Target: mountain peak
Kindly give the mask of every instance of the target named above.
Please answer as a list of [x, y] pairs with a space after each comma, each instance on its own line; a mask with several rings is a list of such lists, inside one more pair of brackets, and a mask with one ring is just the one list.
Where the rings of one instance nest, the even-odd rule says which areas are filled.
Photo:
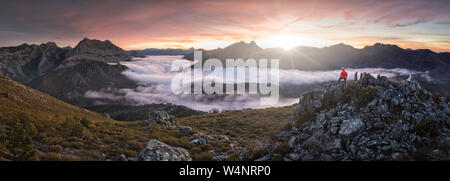
[[394, 44], [389, 44], [377, 43], [373, 44], [375, 45], [369, 46], [365, 46], [364, 49], [401, 49], [401, 48]]
[[262, 48], [257, 45], [255, 41], [251, 41], [248, 43], [244, 41], [240, 41], [235, 43], [234, 43], [224, 48], [225, 49], [239, 49], [256, 50], [262, 50]]
[[337, 48], [342, 49], [340, 48], [350, 49], [354, 49], [354, 47], [353, 46], [342, 43], [338, 43], [340, 44], [335, 44], [328, 47], [329, 48]]
[[54, 42], [48, 42], [46, 43], [42, 43], [41, 46], [53, 47], [57, 47], [56, 43]]
[[76, 47], [83, 46], [89, 46], [93, 47], [98, 46], [96, 47], [103, 46], [111, 46], [118, 47], [114, 45], [111, 41], [107, 40], [102, 41], [100, 40], [95, 39], [91, 39], [84, 37], [86, 38], [84, 38], [78, 43]]
[[113, 62], [126, 61], [130, 59], [127, 52], [113, 44], [111, 41], [107, 40], [102, 41], [95, 39], [84, 38], [69, 52], [67, 56], [71, 59], [81, 59], [96, 60], [106, 62]]

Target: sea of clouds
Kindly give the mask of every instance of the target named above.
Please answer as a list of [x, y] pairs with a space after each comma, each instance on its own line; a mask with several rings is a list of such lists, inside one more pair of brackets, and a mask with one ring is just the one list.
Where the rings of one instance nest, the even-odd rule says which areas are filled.
[[[171, 71], [171, 66], [174, 61], [182, 59], [182, 56], [148, 56], [144, 58], [136, 58], [129, 62], [120, 62], [129, 68], [121, 73], [140, 85], [135, 89], [119, 89], [116, 93], [97, 91], [89, 91], [84, 95], [89, 98], [96, 98], [116, 100], [121, 99], [125, 99], [139, 105], [157, 103], [169, 103], [186, 106], [196, 110], [209, 111], [212, 109], [227, 110], [236, 110], [248, 108], [262, 108], [267, 107], [260, 104], [260, 95], [239, 94], [231, 95], [206, 95], [184, 94], [173, 94], [171, 87], [171, 82], [174, 76], [180, 73], [188, 76], [187, 72], [175, 72]], [[337, 80], [341, 70], [319, 71], [311, 71], [289, 70], [279, 69], [279, 85], [302, 85], [328, 82]], [[379, 74], [388, 77], [415, 75], [429, 79], [428, 73], [408, 70], [399, 68], [393, 69], [371, 68], [366, 68], [352, 69], [347, 69], [349, 80], [353, 80], [354, 72], [366, 72], [375, 75]], [[271, 107], [291, 105], [297, 102], [299, 98], [286, 98], [280, 97], [279, 102], [276, 106]], [[236, 82], [250, 82], [244, 77], [238, 77]], [[185, 69], [193, 64], [192, 62], [186, 61]], [[200, 81], [197, 78], [193, 81]]]

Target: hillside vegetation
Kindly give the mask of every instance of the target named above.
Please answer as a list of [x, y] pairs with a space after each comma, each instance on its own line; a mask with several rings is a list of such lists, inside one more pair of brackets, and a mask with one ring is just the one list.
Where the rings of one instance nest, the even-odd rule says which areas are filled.
[[[91, 111], [70, 105], [39, 91], [29, 88], [1, 75], [0, 77], [0, 160], [119, 160], [121, 156], [133, 160], [149, 140], [154, 139], [164, 142], [171, 146], [181, 147], [187, 149], [194, 160], [211, 160], [214, 156], [229, 155], [228, 159], [253, 159], [255, 150], [261, 149], [270, 142], [272, 135], [288, 124], [288, 118], [292, 113], [292, 107], [274, 108], [255, 110], [232, 111], [228, 112], [197, 115], [179, 118], [176, 127], [148, 126], [142, 120], [125, 122], [113, 120]], [[178, 134], [180, 125], [190, 126], [192, 130], [191, 134], [187, 135]], [[203, 136], [211, 138], [206, 144], [198, 144], [191, 141], [194, 138]], [[242, 155], [239, 157], [232, 157], [232, 155]]]

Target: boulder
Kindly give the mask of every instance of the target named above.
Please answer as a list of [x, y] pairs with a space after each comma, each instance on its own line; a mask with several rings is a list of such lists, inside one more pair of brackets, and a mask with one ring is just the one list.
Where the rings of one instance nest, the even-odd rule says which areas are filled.
[[339, 130], [339, 134], [343, 136], [348, 136], [352, 135], [356, 132], [360, 130], [364, 125], [364, 123], [360, 120], [362, 119], [356, 118], [352, 118], [354, 119], [344, 120], [341, 125], [341, 129]]
[[152, 139], [147, 143], [145, 148], [138, 154], [137, 159], [139, 161], [190, 161], [192, 160], [187, 150], [184, 149], [179, 147], [172, 147], [164, 143], [154, 139]]
[[191, 133], [192, 129], [191, 127], [185, 126], [180, 126], [179, 129], [178, 133], [181, 135], [189, 135]]
[[217, 161], [223, 161], [227, 160], [228, 156], [226, 155], [220, 155], [212, 157], [212, 160]]

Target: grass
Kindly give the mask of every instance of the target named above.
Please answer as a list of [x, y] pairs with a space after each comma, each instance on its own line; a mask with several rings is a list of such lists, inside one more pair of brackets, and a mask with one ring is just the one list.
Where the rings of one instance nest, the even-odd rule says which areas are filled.
[[245, 148], [249, 150], [247, 156], [245, 156], [241, 159], [247, 160], [256, 159], [259, 155], [253, 155], [260, 150], [264, 150], [264, 148], [272, 142], [275, 141], [274, 134], [290, 126], [289, 118], [292, 114], [293, 106], [288, 106], [286, 107], [249, 110], [235, 111], [231, 111], [220, 113], [207, 114], [192, 116], [180, 119], [180, 123], [192, 127], [196, 131], [215, 136], [220, 135], [225, 135], [231, 139], [227, 141], [212, 141], [210, 144], [212, 149], [202, 147], [196, 148], [195, 144], [191, 149], [191, 152], [194, 160], [203, 160], [202, 155], [206, 155], [208, 151], [214, 150], [217, 156], [228, 151], [228, 150], [232, 150], [230, 143], [237, 147]]
[[[123, 153], [134, 153], [140, 150], [144, 146], [134, 147], [128, 147], [129, 144], [138, 142], [140, 143], [149, 140], [148, 135], [129, 129], [120, 122], [109, 119], [97, 113], [70, 105], [48, 95], [17, 83], [0, 75], [0, 118], [0, 136], [2, 139], [0, 145], [0, 159], [5, 160], [17, 160], [14, 149], [8, 148], [14, 141], [6, 137], [21, 130], [12, 126], [21, 120], [20, 116], [26, 116], [37, 131], [37, 135], [33, 136], [32, 143], [32, 150], [36, 152], [37, 158], [34, 160], [102, 160], [110, 156], [114, 156]], [[133, 134], [125, 139], [121, 139], [124, 133], [131, 133]], [[14, 132], [6, 132], [11, 129]]]
[[222, 135], [228, 136], [229, 140], [210, 139], [207, 144], [199, 145], [191, 142], [190, 136], [178, 135], [178, 128], [154, 127], [147, 126], [141, 121], [121, 122], [107, 118], [100, 114], [70, 105], [39, 91], [37, 91], [17, 83], [0, 75], [0, 139], [0, 160], [16, 160], [14, 148], [12, 139], [4, 139], [13, 134], [5, 130], [19, 131], [12, 126], [22, 119], [20, 115], [25, 115], [31, 123], [26, 125], [32, 130], [37, 129], [37, 135], [30, 135], [31, 139], [30, 143], [23, 146], [33, 156], [28, 160], [102, 160], [123, 154], [129, 157], [135, 157], [144, 147], [144, 143], [153, 138], [171, 145], [187, 149], [194, 160], [209, 160], [214, 156], [227, 153], [231, 150], [246, 149], [255, 151], [248, 151], [245, 159], [256, 158], [258, 150], [262, 150], [268, 143], [272, 141], [275, 133], [290, 126], [288, 117], [292, 114], [293, 106], [253, 110], [233, 111], [218, 113], [202, 114], [185, 117], [178, 119], [179, 125], [191, 126], [194, 133], [202, 133], [216, 138]]

